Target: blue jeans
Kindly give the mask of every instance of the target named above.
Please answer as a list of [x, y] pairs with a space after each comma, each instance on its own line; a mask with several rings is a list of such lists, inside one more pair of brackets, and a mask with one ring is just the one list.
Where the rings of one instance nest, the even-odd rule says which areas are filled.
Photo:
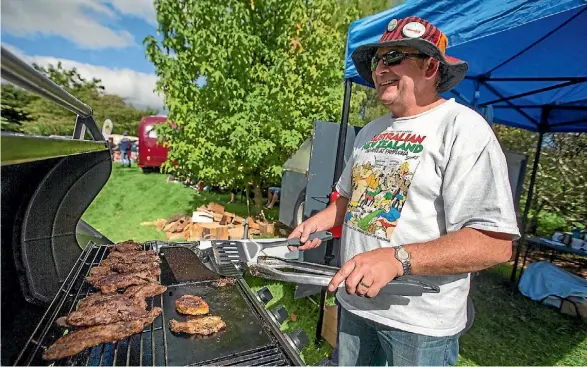
[[456, 365], [459, 349], [459, 334], [447, 337], [433, 337], [408, 332], [386, 326], [352, 314], [341, 307], [341, 317], [339, 325], [338, 366], [390, 365], [403, 366], [437, 366]]

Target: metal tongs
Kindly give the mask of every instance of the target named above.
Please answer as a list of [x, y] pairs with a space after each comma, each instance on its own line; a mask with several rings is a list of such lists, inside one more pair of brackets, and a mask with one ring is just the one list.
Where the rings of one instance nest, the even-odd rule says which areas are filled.
[[[253, 276], [274, 280], [283, 281], [292, 283], [322, 286], [328, 286], [332, 278], [340, 269], [335, 267], [293, 260], [288, 260], [271, 256], [257, 256], [257, 264], [250, 262], [246, 265]], [[438, 286], [429, 283], [423, 280], [411, 276], [397, 278], [381, 289], [379, 294], [402, 296], [420, 296], [424, 293], [438, 293], [440, 290]], [[340, 284], [344, 286], [344, 282]]]

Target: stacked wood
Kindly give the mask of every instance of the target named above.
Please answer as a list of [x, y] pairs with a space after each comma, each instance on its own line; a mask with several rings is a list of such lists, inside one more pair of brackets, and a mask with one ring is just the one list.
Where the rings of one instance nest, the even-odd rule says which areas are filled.
[[157, 226], [158, 230], [164, 231], [168, 240], [181, 239], [185, 239], [191, 241], [208, 240], [218, 240], [243, 239], [245, 231], [245, 223], [248, 223], [249, 229], [249, 237], [269, 235], [273, 235], [276, 230], [275, 224], [268, 221], [262, 216], [255, 218], [248, 217], [244, 218], [233, 213], [227, 212], [223, 205], [212, 202], [206, 206], [202, 206], [198, 208], [192, 217], [184, 215], [176, 215], [166, 220], [161, 220], [146, 224], [152, 224]]

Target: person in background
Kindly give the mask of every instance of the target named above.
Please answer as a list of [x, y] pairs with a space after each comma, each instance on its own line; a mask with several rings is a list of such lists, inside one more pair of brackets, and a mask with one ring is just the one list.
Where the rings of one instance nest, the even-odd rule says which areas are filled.
[[278, 201], [279, 203], [280, 195], [280, 187], [269, 187], [268, 190], [268, 200], [266, 205], [265, 206], [266, 209], [271, 209]]
[[128, 161], [128, 167], [131, 167], [130, 157], [131, 143], [127, 136], [127, 132], [123, 132], [123, 137], [119, 144], [120, 148], [121, 155], [120, 157], [121, 167], [124, 167], [127, 163]]

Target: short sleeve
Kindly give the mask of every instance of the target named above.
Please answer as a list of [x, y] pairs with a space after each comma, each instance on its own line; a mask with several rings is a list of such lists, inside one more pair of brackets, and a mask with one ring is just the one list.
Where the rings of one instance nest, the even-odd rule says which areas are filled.
[[354, 162], [354, 153], [352, 153], [350, 157], [346, 160], [344, 169], [337, 183], [336, 188], [340, 195], [346, 198], [350, 199], [352, 194], [352, 169]]
[[476, 114], [470, 114], [456, 117], [452, 143], [448, 145], [449, 150], [443, 176], [442, 191], [447, 232], [453, 232], [466, 227], [502, 233], [511, 234], [515, 239], [519, 238], [519, 232], [508, 174], [507, 163], [503, 152], [495, 136], [483, 118]]

